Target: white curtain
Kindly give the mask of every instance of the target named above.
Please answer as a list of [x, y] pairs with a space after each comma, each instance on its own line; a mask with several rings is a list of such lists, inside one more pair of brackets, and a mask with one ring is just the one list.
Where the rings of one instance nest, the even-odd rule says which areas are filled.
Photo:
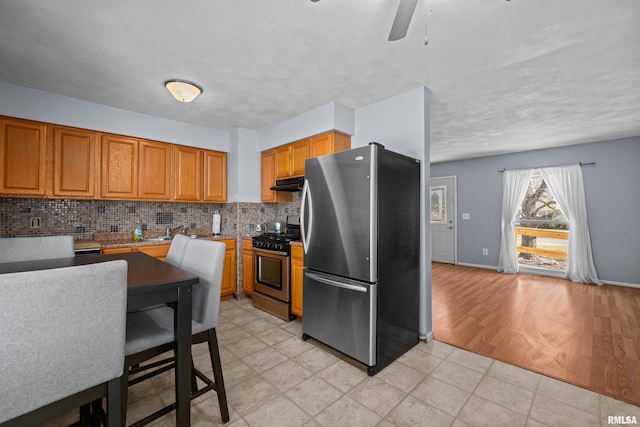
[[502, 209], [501, 228], [502, 230], [498, 270], [505, 273], [514, 274], [518, 273], [518, 267], [515, 236], [515, 230], [513, 222], [522, 202], [528, 186], [532, 172], [530, 169], [526, 170], [505, 170], [503, 174], [503, 192]]
[[586, 202], [582, 170], [580, 165], [565, 166], [545, 168], [540, 168], [541, 175], [567, 218], [569, 223], [568, 258], [565, 273], [567, 279], [575, 282], [604, 284], [598, 279], [593, 261], [587, 217]]

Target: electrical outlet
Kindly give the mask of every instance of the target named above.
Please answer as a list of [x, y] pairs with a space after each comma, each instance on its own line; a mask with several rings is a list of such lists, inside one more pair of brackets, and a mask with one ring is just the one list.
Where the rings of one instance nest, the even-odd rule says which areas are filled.
[[465, 220], [469, 220], [470, 218], [470, 214], [468, 213], [462, 213], [462, 219]]
[[488, 254], [488, 250], [487, 248], [483, 248], [482, 250], [482, 254], [485, 256], [489, 255]]
[[36, 229], [41, 227], [41, 219], [39, 218], [31, 218], [30, 228], [36, 228]]

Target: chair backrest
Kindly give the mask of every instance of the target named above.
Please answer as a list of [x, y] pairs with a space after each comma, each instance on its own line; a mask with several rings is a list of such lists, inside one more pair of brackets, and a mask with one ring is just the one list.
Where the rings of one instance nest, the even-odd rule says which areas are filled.
[[166, 258], [166, 262], [176, 266], [180, 267], [184, 254], [185, 249], [189, 241], [194, 240], [182, 234], [177, 234], [173, 239], [170, 246], [169, 251]]
[[0, 263], [62, 258], [75, 256], [74, 241], [72, 236], [40, 236], [36, 237], [28, 237], [0, 238]]
[[223, 242], [195, 239], [180, 235], [176, 235], [173, 240], [166, 261], [199, 277], [199, 284], [193, 287], [193, 294], [192, 317], [194, 321], [200, 324], [196, 332], [216, 328], [220, 301], [220, 294], [226, 246]]
[[120, 260], [103, 263], [46, 270], [0, 274], [0, 364], [2, 371], [0, 378], [0, 423], [29, 412], [66, 397], [121, 376], [123, 371], [126, 323], [127, 277], [127, 261]]

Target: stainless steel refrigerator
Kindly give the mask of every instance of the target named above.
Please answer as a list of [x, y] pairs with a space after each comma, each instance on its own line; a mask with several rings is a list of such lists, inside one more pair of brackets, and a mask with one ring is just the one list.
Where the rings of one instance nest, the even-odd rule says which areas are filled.
[[305, 165], [305, 181], [302, 196], [301, 231], [304, 249], [304, 271], [302, 327], [303, 339], [314, 338], [365, 364], [369, 375], [373, 375], [419, 342], [419, 260], [420, 164], [418, 160], [388, 150], [376, 142], [367, 146], [306, 160]]

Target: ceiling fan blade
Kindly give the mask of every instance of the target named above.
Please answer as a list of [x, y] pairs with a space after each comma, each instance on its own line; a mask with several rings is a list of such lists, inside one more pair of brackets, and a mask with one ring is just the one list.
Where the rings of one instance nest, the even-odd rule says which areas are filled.
[[393, 41], [401, 39], [405, 37], [417, 4], [417, 0], [401, 0], [389, 35], [388, 41]]

